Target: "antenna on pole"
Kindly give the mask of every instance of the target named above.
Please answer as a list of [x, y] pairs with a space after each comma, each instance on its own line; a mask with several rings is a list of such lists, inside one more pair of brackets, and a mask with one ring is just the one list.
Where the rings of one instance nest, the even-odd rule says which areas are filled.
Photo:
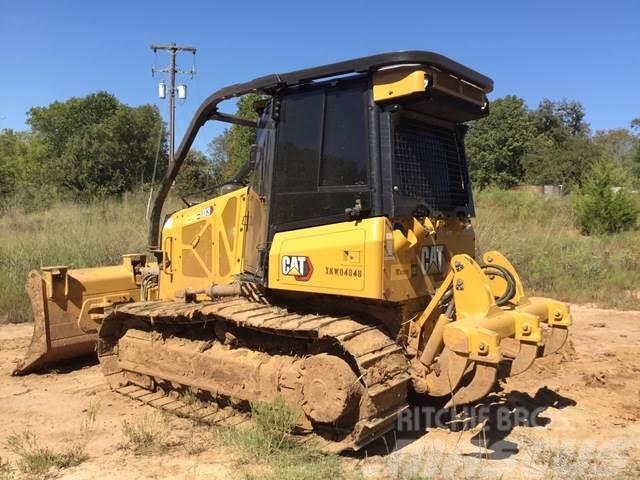
[[[181, 46], [174, 43], [168, 45], [159, 45], [153, 44], [149, 46], [156, 54], [158, 50], [163, 50], [168, 52], [170, 57], [170, 63], [168, 67], [158, 68], [154, 65], [152, 68], [152, 74], [154, 77], [156, 73], [169, 73], [169, 83], [168, 87], [169, 101], [169, 164], [170, 166], [174, 163], [175, 143], [175, 95], [177, 90], [181, 99], [186, 99], [186, 94], [187, 90], [185, 85], [181, 85], [176, 88], [175, 82], [176, 78], [176, 74], [181, 74], [190, 75], [192, 79], [196, 73], [195, 66], [195, 60], [196, 48], [188, 46]], [[189, 70], [183, 70], [176, 68], [176, 59], [177, 53], [182, 51], [185, 52], [192, 52], [194, 59], [193, 67]], [[160, 98], [166, 98], [167, 87], [163, 80], [159, 85], [158, 90]]]

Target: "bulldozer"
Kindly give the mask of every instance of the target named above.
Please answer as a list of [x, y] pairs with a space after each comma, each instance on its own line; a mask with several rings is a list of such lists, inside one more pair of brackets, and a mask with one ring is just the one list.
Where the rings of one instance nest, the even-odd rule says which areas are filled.
[[[193, 392], [204, 404], [202, 418], [214, 418], [222, 411], [247, 411], [254, 402], [283, 401], [300, 411], [295, 432], [317, 438], [331, 451], [357, 450], [389, 432], [407, 407], [409, 392], [455, 408], [483, 400], [502, 378], [524, 373], [538, 357], [554, 353], [564, 345], [572, 320], [568, 304], [553, 299], [527, 296], [515, 267], [497, 250], [478, 255], [472, 220], [475, 214], [464, 141], [469, 122], [489, 116], [488, 94], [493, 90], [493, 80], [440, 54], [424, 51], [398, 51], [267, 76], [221, 88], [200, 105], [159, 185], [149, 217], [149, 253], [124, 255], [121, 265], [79, 269], [56, 266], [30, 272], [26, 286], [33, 308], [34, 332], [29, 351], [14, 374], [28, 374], [96, 351], [107, 382], [115, 391], [160, 408], [180, 408], [180, 392]], [[207, 121], [220, 121], [255, 129], [255, 140], [245, 164], [233, 179], [201, 193], [205, 201], [185, 200], [186, 207], [161, 218], [166, 198], [199, 130]], [[220, 103], [252, 92], [260, 96], [254, 106], [257, 120], [219, 111]]]

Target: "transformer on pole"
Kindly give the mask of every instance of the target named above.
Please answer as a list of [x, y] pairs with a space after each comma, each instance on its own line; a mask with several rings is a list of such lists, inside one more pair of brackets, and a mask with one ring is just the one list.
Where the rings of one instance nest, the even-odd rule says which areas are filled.
[[[193, 76], [196, 72], [194, 65], [190, 70], [183, 70], [176, 68], [176, 59], [177, 53], [181, 51], [190, 52], [195, 56], [196, 52], [196, 48], [188, 46], [181, 46], [173, 43], [169, 45], [159, 45], [153, 44], [149, 47], [155, 52], [159, 50], [164, 50], [168, 52], [170, 56], [170, 63], [168, 67], [162, 68], [156, 68], [154, 64], [152, 70], [152, 74], [159, 73], [169, 73], [169, 84], [168, 88], [169, 98], [169, 165], [172, 165], [174, 161], [175, 145], [175, 95], [177, 90], [179, 99], [186, 99], [186, 85], [181, 85], [176, 88], [175, 82], [176, 78], [176, 74], [185, 74]], [[160, 98], [165, 99], [167, 91], [167, 85], [162, 81], [158, 87], [158, 93]]]

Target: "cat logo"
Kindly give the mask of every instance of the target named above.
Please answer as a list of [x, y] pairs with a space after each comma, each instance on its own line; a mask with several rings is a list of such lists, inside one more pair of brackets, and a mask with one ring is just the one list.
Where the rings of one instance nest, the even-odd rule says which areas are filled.
[[309, 257], [303, 256], [290, 256], [284, 255], [281, 260], [281, 269], [284, 276], [293, 276], [298, 281], [308, 281], [313, 273], [313, 266]]
[[434, 246], [426, 246], [422, 248], [421, 253], [420, 264], [423, 275], [433, 275], [442, 274], [443, 270], [444, 250], [444, 245], [436, 245]]

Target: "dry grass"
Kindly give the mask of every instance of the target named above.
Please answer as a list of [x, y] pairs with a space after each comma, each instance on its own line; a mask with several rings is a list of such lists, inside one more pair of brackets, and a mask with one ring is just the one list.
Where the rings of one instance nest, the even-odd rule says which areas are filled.
[[[14, 434], [8, 437], [6, 444], [7, 449], [19, 457], [17, 465], [18, 470], [24, 477], [38, 479], [45, 478], [49, 475], [52, 469], [64, 469], [76, 466], [85, 461], [88, 457], [82, 445], [76, 444], [61, 452], [57, 452], [46, 446], [42, 445], [36, 435], [29, 431], [25, 431], [18, 434]], [[6, 475], [14, 473], [10, 465], [5, 464], [4, 470]]]
[[8, 462], [5, 462], [0, 456], [0, 480], [13, 480], [17, 478], [17, 473], [12, 465]]
[[35, 434], [28, 430], [10, 435], [4, 443], [6, 448], [19, 458], [15, 464], [0, 459], [0, 480], [40, 479], [56, 477], [59, 470], [77, 466], [89, 458], [85, 450], [85, 445], [89, 443], [100, 407], [100, 402], [92, 401], [86, 409], [80, 423], [79, 432], [75, 440], [69, 447], [62, 451], [56, 451], [49, 447], [42, 444], [40, 440]]
[[478, 452], [469, 452], [467, 444], [458, 449], [460, 437], [456, 434], [449, 435], [453, 442], [445, 440], [434, 443], [420, 451], [408, 453], [396, 452], [383, 459], [378, 458], [366, 459], [360, 469], [361, 477], [376, 479], [411, 480], [497, 480], [506, 479], [523, 480], [528, 478], [543, 480], [588, 480], [609, 479], [634, 480], [640, 477], [640, 462], [637, 453], [628, 449], [617, 448], [613, 445], [604, 446], [588, 439], [583, 442], [570, 439], [563, 440], [559, 439], [549, 440], [540, 435], [530, 436], [524, 433], [514, 435], [520, 450], [518, 457], [496, 461], [488, 459], [485, 455], [486, 451], [480, 446]]
[[527, 291], [532, 294], [549, 296], [572, 302], [583, 303], [594, 303], [602, 307], [640, 309], [640, 231], [636, 230], [613, 235], [597, 236], [583, 236], [575, 226], [574, 218], [569, 199], [565, 197], [548, 197], [522, 192], [500, 191], [484, 191], [476, 195], [476, 208], [478, 217], [474, 223], [478, 241], [478, 251], [499, 250], [509, 258], [521, 274]]
[[81, 421], [80, 430], [81, 435], [85, 437], [90, 437], [91, 435], [97, 419], [97, 416], [101, 408], [101, 404], [100, 401], [91, 401], [88, 407], [83, 411], [84, 415]]
[[124, 450], [128, 450], [137, 455], [149, 455], [159, 453], [172, 445], [168, 438], [171, 428], [169, 415], [159, 411], [154, 411], [144, 415], [135, 421], [124, 421], [122, 424], [122, 432], [126, 441], [119, 446]]
[[[116, 199], [101, 201], [89, 205], [70, 203], [56, 203], [46, 210], [27, 213], [15, 207], [1, 212], [0, 220], [0, 318], [6, 315], [9, 322], [18, 322], [29, 320], [30, 310], [24, 287], [27, 273], [31, 270], [50, 265], [65, 265], [76, 268], [120, 263], [122, 254], [146, 251], [146, 195], [141, 192], [124, 196], [120, 201]], [[177, 208], [177, 202], [173, 199], [168, 208]]]
[[381, 462], [375, 459], [368, 466], [366, 461], [363, 469], [365, 478], [404, 480], [499, 480], [505, 477], [497, 469], [489, 464], [484, 446], [479, 446], [477, 452], [463, 452], [460, 448], [463, 432], [451, 433], [445, 441], [435, 442], [418, 452], [404, 453], [400, 451], [391, 454]]
[[[511, 259], [521, 273], [529, 292], [561, 298], [568, 301], [594, 303], [604, 307], [640, 308], [640, 232], [634, 231], [614, 235], [589, 237], [581, 235], [575, 226], [569, 198], [551, 198], [520, 192], [498, 191], [483, 191], [476, 195], [477, 218], [475, 224], [480, 251], [499, 249]], [[122, 200], [105, 200], [88, 205], [57, 203], [44, 211], [27, 213], [14, 208], [1, 212], [0, 221], [0, 318], [6, 315], [10, 322], [29, 320], [29, 307], [24, 285], [28, 271], [48, 265], [67, 265], [72, 268], [120, 263], [121, 254], [146, 251], [146, 194], [138, 193], [124, 196]], [[175, 198], [169, 202], [168, 211], [180, 208], [179, 202]]]

